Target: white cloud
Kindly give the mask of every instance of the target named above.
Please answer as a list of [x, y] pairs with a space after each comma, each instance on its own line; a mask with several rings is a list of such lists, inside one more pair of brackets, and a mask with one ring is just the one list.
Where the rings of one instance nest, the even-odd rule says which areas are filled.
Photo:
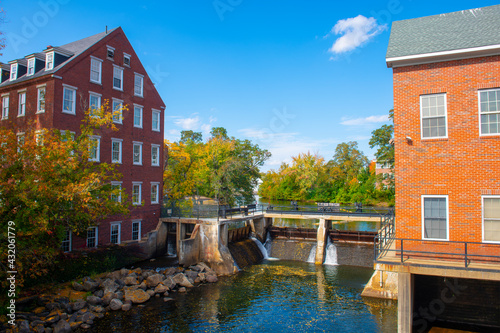
[[174, 120], [175, 125], [179, 126], [180, 127], [184, 130], [192, 130], [194, 131], [201, 127], [201, 121], [198, 115], [194, 117], [184, 118], [178, 118]]
[[378, 116], [371, 116], [363, 118], [348, 119], [348, 118], [343, 117], [341, 122], [340, 123], [340, 124], [350, 126], [356, 126], [367, 125], [386, 122], [390, 120], [389, 119], [387, 115], [382, 115]]
[[330, 53], [339, 54], [351, 51], [362, 45], [378, 34], [387, 29], [387, 24], [381, 25], [377, 24], [376, 19], [372, 17], [368, 18], [362, 15], [358, 15], [357, 17], [339, 20], [333, 28], [332, 27], [331, 33], [342, 36], [337, 39], [329, 50]]

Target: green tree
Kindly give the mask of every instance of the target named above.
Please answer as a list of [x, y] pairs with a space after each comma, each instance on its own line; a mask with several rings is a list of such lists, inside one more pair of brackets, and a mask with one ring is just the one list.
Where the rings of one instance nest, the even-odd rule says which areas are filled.
[[180, 142], [183, 143], [188, 143], [191, 141], [195, 143], [199, 143], [202, 142], [202, 133], [200, 132], [195, 132], [191, 130], [183, 130], [185, 131], [181, 131], [181, 137]]
[[[382, 162], [389, 163], [393, 169], [394, 165], [394, 146], [393, 141], [394, 128], [393, 124], [389, 125], [385, 124], [380, 127], [380, 128], [373, 131], [372, 136], [369, 142], [370, 149], [377, 147], [377, 150], [375, 154], [377, 161]], [[389, 118], [393, 120], [393, 111], [392, 108], [389, 112]]]

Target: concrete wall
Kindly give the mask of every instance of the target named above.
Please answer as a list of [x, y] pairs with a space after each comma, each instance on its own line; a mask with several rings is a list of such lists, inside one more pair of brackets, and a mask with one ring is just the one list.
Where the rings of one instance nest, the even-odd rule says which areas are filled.
[[341, 265], [346, 265], [368, 267], [373, 267], [373, 245], [369, 244], [343, 243], [334, 242], [337, 248], [338, 264]]
[[179, 246], [180, 250], [178, 254], [179, 264], [185, 266], [189, 266], [200, 262], [200, 237], [199, 233], [200, 225], [196, 225], [191, 236], [191, 238], [182, 240], [179, 242]]

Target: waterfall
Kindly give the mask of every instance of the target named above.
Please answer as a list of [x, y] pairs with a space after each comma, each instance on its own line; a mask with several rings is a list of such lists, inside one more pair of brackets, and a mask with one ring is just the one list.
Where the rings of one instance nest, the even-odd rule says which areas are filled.
[[329, 237], [328, 236], [328, 240], [326, 254], [324, 265], [338, 265], [337, 251], [337, 247], [331, 241]]
[[272, 239], [270, 233], [271, 232], [267, 232], [267, 235], [266, 240], [264, 244], [264, 246], [268, 254], [271, 254]]
[[309, 258], [308, 256], [307, 262], [310, 263], [315, 263], [316, 255], [316, 251], [317, 245], [313, 245], [310, 251]]
[[263, 244], [256, 238], [255, 237], [251, 237], [251, 238], [257, 245], [260, 251], [261, 251], [264, 258], [265, 259], [269, 259], [269, 256], [267, 251]]

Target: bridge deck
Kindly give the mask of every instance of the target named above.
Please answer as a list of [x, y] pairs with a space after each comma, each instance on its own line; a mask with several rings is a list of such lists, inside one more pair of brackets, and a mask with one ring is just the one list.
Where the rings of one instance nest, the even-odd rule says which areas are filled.
[[335, 221], [341, 221], [332, 223], [340, 223], [352, 221], [375, 222], [381, 222], [383, 218], [382, 216], [372, 216], [357, 214], [353, 213], [348, 215], [346, 214], [324, 213], [312, 214], [309, 212], [297, 212], [265, 212], [264, 215], [265, 217], [274, 218], [281, 218], [304, 219], [323, 219]]

